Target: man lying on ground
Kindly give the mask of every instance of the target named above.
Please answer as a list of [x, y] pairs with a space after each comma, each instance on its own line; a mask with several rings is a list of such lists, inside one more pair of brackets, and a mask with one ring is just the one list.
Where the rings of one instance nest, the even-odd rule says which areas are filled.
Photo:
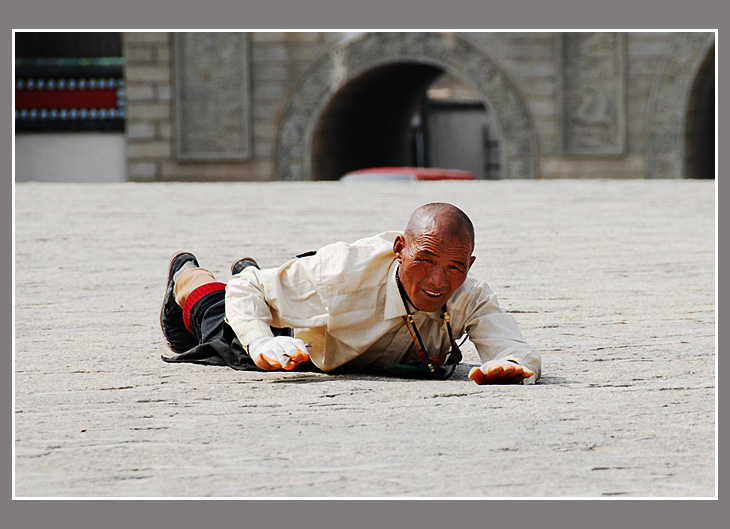
[[465, 335], [474, 343], [483, 365], [471, 369], [469, 376], [476, 384], [533, 383], [540, 377], [541, 361], [539, 353], [525, 341], [512, 315], [500, 311], [496, 295], [488, 285], [468, 272], [474, 262], [474, 228], [468, 216], [450, 203], [430, 203], [415, 210], [404, 232], [388, 232], [347, 244], [339, 242], [290, 260], [277, 268], [261, 270], [252, 258], [243, 258], [232, 265], [232, 276], [227, 285], [218, 281], [189, 253], [179, 253], [171, 260], [160, 322], [168, 345], [176, 354], [162, 359], [169, 362], [192, 362], [230, 366], [237, 369], [286, 370], [315, 370], [332, 373], [349, 372], [377, 372], [440, 378], [450, 375], [462, 357], [456, 341]]

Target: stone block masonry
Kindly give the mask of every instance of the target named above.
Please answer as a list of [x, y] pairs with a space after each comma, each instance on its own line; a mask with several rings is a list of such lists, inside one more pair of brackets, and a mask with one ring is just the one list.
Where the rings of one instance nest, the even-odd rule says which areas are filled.
[[[238, 65], [248, 65], [249, 83], [242, 85], [224, 81], [217, 98], [204, 95], [215, 82], [215, 67], [191, 94], [199, 116], [207, 116], [210, 131], [183, 144], [194, 156], [180, 155], [181, 136], [185, 130], [181, 110], [174, 34], [129, 32], [123, 35], [126, 84], [127, 129], [126, 134], [128, 179], [132, 181], [262, 181], [316, 179], [312, 169], [320, 140], [312, 135], [330, 104], [347, 99], [336, 98], [370, 75], [369, 87], [396, 94], [400, 87], [387, 85], [387, 76], [379, 78], [377, 71], [386, 64], [430, 64], [458, 76], [480, 96], [496, 121], [504, 178], [667, 178], [712, 176], [698, 160], [705, 155], [702, 146], [715, 143], [708, 122], [714, 109], [711, 94], [714, 41], [713, 33], [632, 32], [619, 34], [502, 33], [470, 32], [424, 38], [420, 35], [392, 33], [374, 34], [283, 32], [251, 32], [246, 57], [232, 56]], [[196, 148], [206, 143], [215, 149], [234, 143], [241, 156], [227, 157], [195, 156]], [[338, 113], [337, 123], [328, 123], [319, 130], [347, 127], [348, 109]], [[248, 105], [245, 128], [232, 112]], [[206, 51], [217, 60], [224, 60], [217, 47]], [[353, 113], [358, 101], [347, 100]]]

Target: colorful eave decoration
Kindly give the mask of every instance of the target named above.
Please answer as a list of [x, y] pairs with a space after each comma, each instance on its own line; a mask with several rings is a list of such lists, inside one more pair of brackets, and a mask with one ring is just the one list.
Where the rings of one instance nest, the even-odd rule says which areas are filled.
[[50, 71], [40, 68], [35, 72], [24, 67], [20, 72], [16, 67], [15, 94], [15, 121], [16, 131], [62, 131], [85, 130], [124, 130], [124, 81], [121, 75], [121, 68], [118, 72], [102, 71], [96, 68], [77, 68], [65, 71]]

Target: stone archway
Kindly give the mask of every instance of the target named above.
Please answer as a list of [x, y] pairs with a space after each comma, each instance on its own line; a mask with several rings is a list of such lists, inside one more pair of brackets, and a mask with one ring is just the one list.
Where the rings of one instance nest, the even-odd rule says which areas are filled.
[[675, 35], [659, 68], [652, 86], [649, 107], [648, 132], [648, 178], [685, 178], [685, 131], [688, 107], [691, 103], [690, 94], [696, 78], [709, 53], [715, 48], [715, 34], [709, 33], [680, 33]]
[[286, 103], [277, 140], [276, 155], [276, 173], [279, 180], [311, 180], [311, 158], [314, 130], [320, 116], [330, 101], [345, 84], [370, 70], [388, 65], [403, 64], [429, 65], [451, 73], [465, 82], [481, 97], [494, 117], [500, 132], [503, 163], [503, 178], [537, 178], [537, 142], [529, 114], [521, 96], [515, 85], [505, 72], [474, 46], [454, 34], [426, 33], [369, 33], [343, 44], [318, 61], [303, 77]]

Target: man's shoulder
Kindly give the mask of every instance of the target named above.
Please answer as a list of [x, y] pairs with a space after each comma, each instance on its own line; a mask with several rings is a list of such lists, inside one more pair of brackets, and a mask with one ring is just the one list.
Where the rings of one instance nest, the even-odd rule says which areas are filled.
[[399, 231], [387, 231], [375, 235], [359, 239], [350, 244], [353, 246], [365, 246], [381, 248], [379, 247], [385, 247], [392, 249], [395, 238], [404, 232]]
[[312, 272], [312, 276], [321, 284], [322, 288], [347, 289], [353, 288], [357, 289], [380, 284], [385, 281], [390, 265], [395, 258], [393, 251], [393, 241], [399, 232], [385, 232], [374, 236], [359, 239], [351, 243], [337, 242], [326, 246], [317, 251], [308, 265]]
[[370, 252], [374, 255], [382, 253], [392, 252], [393, 244], [396, 236], [403, 233], [396, 231], [387, 231], [372, 236], [361, 238], [349, 243], [340, 241], [322, 247], [317, 253], [330, 254], [345, 254], [349, 252], [366, 254]]
[[470, 271], [467, 276], [464, 282], [454, 293], [451, 299], [451, 303], [459, 305], [463, 307], [472, 304], [495, 294], [494, 290], [481, 278]]

